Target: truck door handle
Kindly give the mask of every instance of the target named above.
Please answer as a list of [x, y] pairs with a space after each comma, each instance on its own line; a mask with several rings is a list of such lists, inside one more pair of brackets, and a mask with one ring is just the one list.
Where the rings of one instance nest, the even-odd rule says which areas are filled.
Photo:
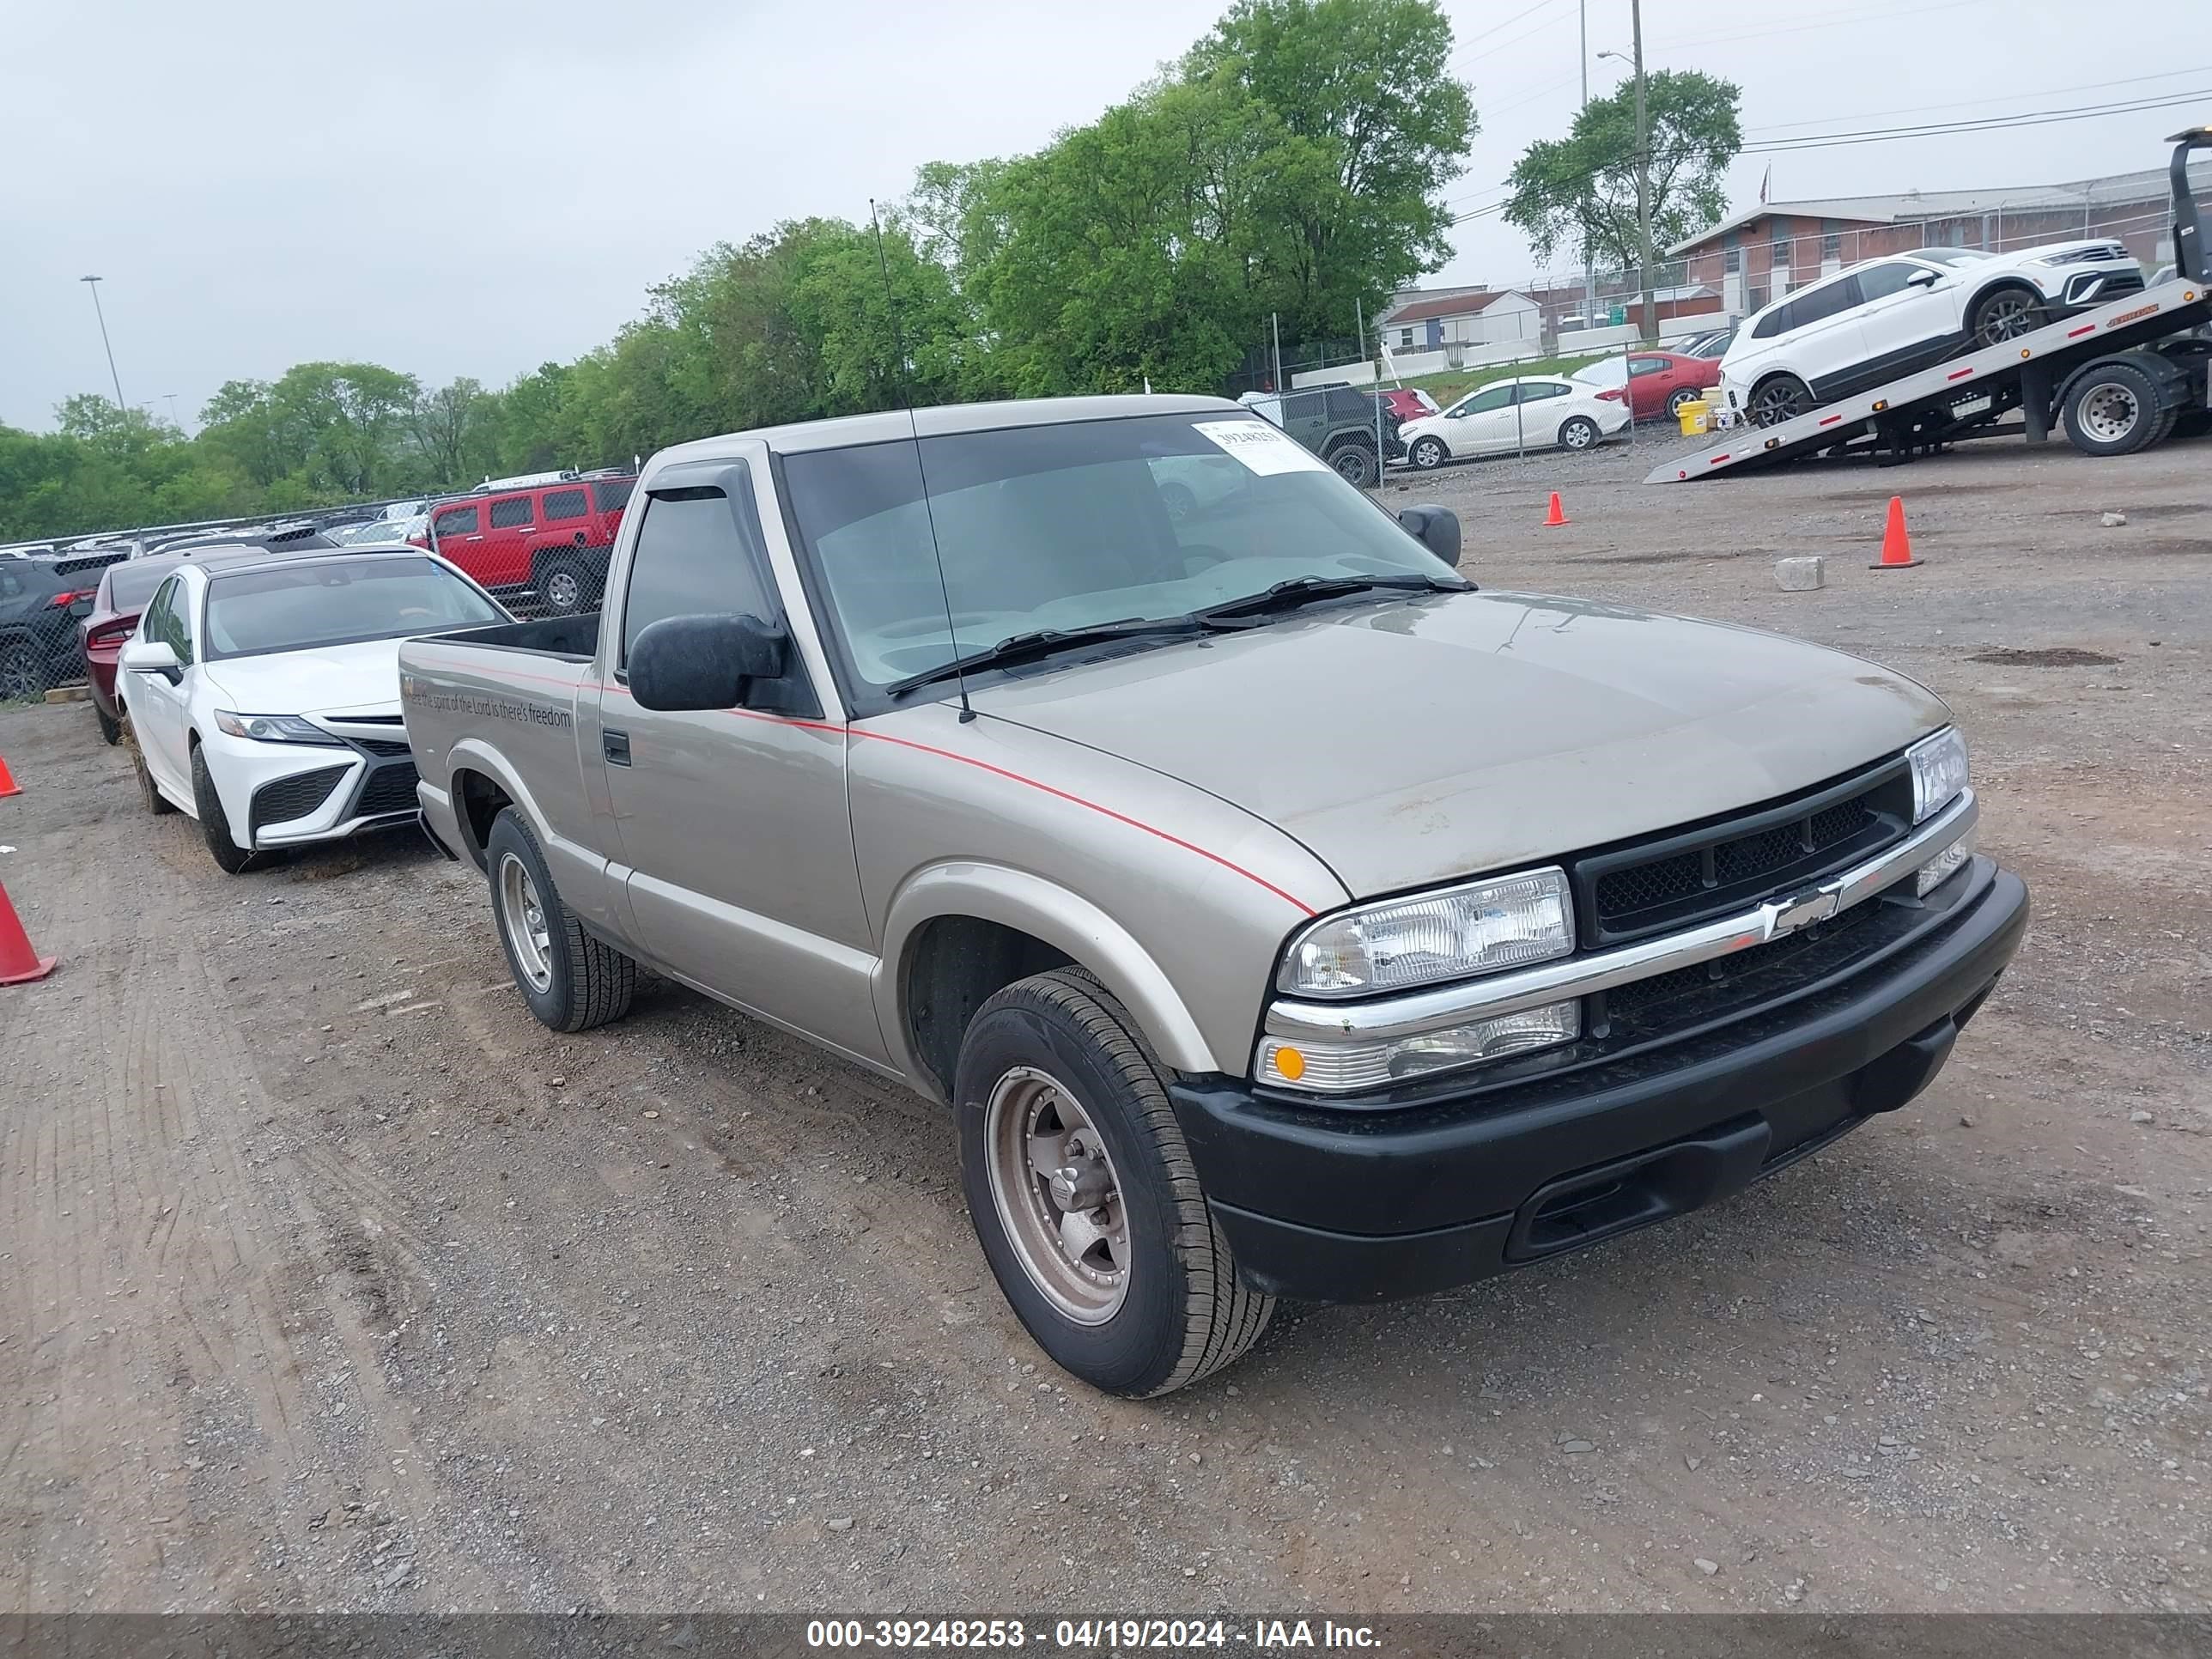
[[633, 763], [629, 734], [625, 732], [613, 729], [603, 729], [603, 751], [606, 763], [627, 767]]

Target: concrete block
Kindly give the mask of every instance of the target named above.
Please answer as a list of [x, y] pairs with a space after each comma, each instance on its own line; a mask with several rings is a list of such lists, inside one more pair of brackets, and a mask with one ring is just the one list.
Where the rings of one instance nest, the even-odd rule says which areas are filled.
[[1815, 556], [1786, 557], [1777, 560], [1773, 565], [1777, 586], [1784, 592], [1798, 592], [1821, 589], [1825, 585], [1825, 562], [1824, 557]]

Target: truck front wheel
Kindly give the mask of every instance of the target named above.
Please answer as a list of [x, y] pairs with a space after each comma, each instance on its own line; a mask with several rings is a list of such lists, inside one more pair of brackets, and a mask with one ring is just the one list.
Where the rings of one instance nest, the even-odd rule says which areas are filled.
[[580, 1031], [617, 1019], [628, 1012], [635, 990], [636, 965], [634, 960], [586, 931], [562, 903], [544, 858], [526, 822], [510, 807], [499, 812], [486, 842], [486, 861], [497, 929], [514, 981], [533, 1014], [548, 1027], [563, 1032]]
[[1164, 1076], [1118, 1003], [1090, 975], [1072, 968], [1040, 974], [1007, 987], [982, 1004], [963, 1041], [956, 1082], [963, 1185], [973, 1225], [1002, 1291], [1032, 1337], [1063, 1368], [1105, 1393], [1139, 1398], [1168, 1394], [1234, 1361], [1263, 1333], [1274, 1302], [1240, 1283], [1228, 1243], [1211, 1218], [1195, 1168], [1165, 1091]]
[[2100, 456], [2122, 456], [2148, 447], [2163, 436], [2166, 428], [2158, 386], [2148, 373], [2133, 364], [2116, 360], [2081, 371], [2067, 392], [2063, 413], [2063, 428], [2070, 442], [2081, 453]]

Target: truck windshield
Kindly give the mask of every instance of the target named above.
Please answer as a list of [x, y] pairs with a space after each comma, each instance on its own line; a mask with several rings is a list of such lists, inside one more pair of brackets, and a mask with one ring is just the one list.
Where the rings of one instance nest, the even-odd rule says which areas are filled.
[[939, 436], [911, 441], [794, 453], [784, 459], [784, 484], [800, 538], [821, 579], [846, 659], [860, 681], [883, 689], [1022, 634], [1080, 629], [1110, 622], [1177, 619], [1303, 578], [1414, 577], [1454, 584], [1455, 574], [1295, 440], [1249, 413], [1224, 412], [1046, 424]]
[[206, 655], [210, 659], [245, 656], [425, 634], [505, 621], [505, 614], [453, 572], [428, 558], [306, 559], [298, 563], [216, 577], [210, 585], [206, 612]]

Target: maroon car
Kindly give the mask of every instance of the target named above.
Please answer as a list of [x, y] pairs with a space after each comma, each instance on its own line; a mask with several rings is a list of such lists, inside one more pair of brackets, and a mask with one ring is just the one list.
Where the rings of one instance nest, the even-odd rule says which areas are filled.
[[112, 745], [121, 735], [123, 712], [116, 691], [117, 658], [121, 648], [136, 630], [140, 614], [166, 575], [182, 562], [181, 558], [155, 557], [112, 563], [103, 572], [89, 612], [79, 621], [79, 644], [87, 667], [92, 702], [103, 740]]
[[1377, 393], [1385, 404], [1387, 412], [1401, 423], [1438, 413], [1440, 409], [1429, 393], [1420, 388], [1385, 388]]

